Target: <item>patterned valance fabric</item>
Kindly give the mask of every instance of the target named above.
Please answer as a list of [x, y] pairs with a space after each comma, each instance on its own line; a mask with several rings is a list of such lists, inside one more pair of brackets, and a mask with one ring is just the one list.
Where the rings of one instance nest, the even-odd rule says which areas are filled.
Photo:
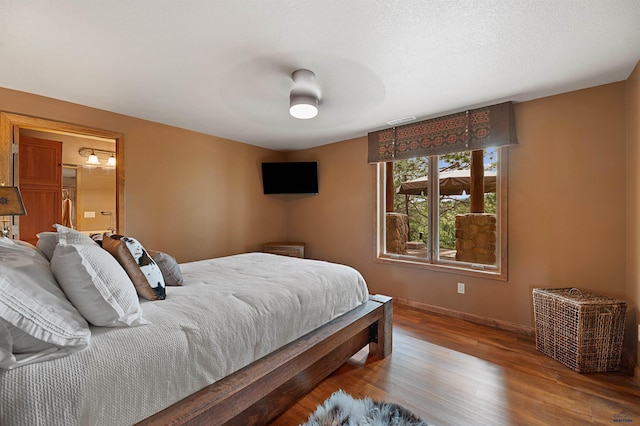
[[368, 134], [368, 163], [385, 162], [418, 157], [476, 150], [512, 144], [517, 144], [513, 108], [511, 101], [499, 104], [475, 109], [374, 132]]

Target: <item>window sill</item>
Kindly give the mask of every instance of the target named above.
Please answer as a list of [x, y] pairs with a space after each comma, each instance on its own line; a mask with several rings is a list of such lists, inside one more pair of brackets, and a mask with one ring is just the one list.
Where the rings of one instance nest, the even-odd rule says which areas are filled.
[[396, 266], [414, 268], [438, 272], [482, 278], [503, 281], [507, 281], [506, 267], [501, 271], [497, 269], [487, 270], [480, 270], [455, 266], [449, 264], [437, 263], [429, 263], [425, 261], [420, 261], [401, 256], [380, 255], [373, 260], [378, 263]]

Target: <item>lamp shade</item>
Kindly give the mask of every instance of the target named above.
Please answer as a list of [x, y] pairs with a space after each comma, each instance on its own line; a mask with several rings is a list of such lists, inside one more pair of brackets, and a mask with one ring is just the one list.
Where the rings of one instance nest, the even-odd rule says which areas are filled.
[[26, 215], [26, 212], [18, 187], [0, 186], [0, 216], [22, 215]]
[[98, 165], [100, 164], [100, 162], [97, 155], [92, 150], [92, 152], [89, 156], [85, 164]]

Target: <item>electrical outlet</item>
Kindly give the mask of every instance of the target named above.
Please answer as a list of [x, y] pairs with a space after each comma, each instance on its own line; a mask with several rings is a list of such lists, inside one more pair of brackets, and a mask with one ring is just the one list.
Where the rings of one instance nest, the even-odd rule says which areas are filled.
[[457, 283], [457, 292], [460, 294], [465, 294], [465, 285], [466, 284], [458, 282], [460, 283]]

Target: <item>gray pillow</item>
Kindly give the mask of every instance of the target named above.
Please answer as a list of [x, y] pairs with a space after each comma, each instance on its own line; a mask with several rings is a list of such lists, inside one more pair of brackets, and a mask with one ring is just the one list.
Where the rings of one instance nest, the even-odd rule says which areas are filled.
[[160, 269], [164, 278], [165, 285], [170, 286], [179, 286], [183, 285], [184, 280], [179, 266], [175, 258], [168, 254], [167, 253], [150, 250], [148, 252]]

